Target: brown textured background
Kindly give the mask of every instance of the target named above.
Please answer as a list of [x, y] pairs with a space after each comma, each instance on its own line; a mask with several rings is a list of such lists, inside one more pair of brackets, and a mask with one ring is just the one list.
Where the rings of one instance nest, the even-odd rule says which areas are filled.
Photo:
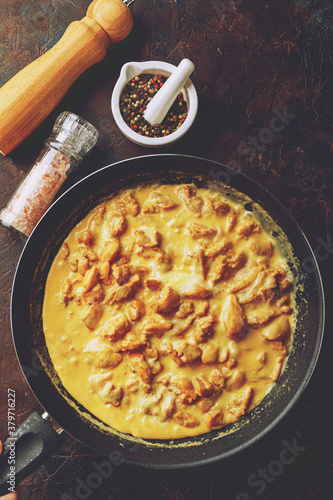
[[[184, 56], [192, 59], [196, 67], [192, 78], [199, 94], [199, 112], [195, 124], [183, 140], [163, 151], [192, 154], [216, 160], [240, 170], [263, 185], [280, 199], [301, 226], [318, 256], [326, 293], [327, 319], [323, 348], [314, 374], [304, 393], [293, 409], [275, 429], [250, 448], [226, 460], [192, 470], [166, 471], [151, 470], [125, 465], [115, 467], [112, 476], [88, 497], [97, 500], [186, 500], [190, 499], [239, 500], [252, 499], [329, 500], [333, 498], [332, 410], [333, 368], [332, 358], [333, 300], [333, 179], [332, 150], [332, 62], [333, 8], [331, 0], [236, 0], [232, 3], [225, 0], [137, 0], [133, 6], [135, 29], [126, 41], [110, 48], [106, 59], [82, 76], [43, 125], [9, 156], [0, 158], [0, 207], [4, 206], [17, 185], [34, 161], [58, 114], [64, 110], [72, 110], [92, 122], [101, 132], [101, 140], [90, 156], [86, 157], [78, 171], [67, 182], [66, 187], [90, 172], [115, 161], [153, 152], [130, 143], [118, 130], [110, 113], [110, 96], [122, 64], [130, 60], [165, 60], [177, 65]], [[84, 16], [89, 0], [0, 0], [0, 85], [4, 83], [20, 69], [50, 48], [61, 36], [69, 23]], [[7, 388], [15, 389], [17, 398], [16, 417], [19, 424], [39, 406], [22, 375], [15, 354], [10, 332], [9, 313], [10, 290], [15, 269], [23, 244], [17, 237], [0, 228], [0, 317], [1, 337], [0, 360], [0, 438], [6, 439], [7, 415]], [[80, 480], [84, 481], [93, 470], [91, 462], [104, 459], [70, 438], [56, 454], [21, 485], [21, 499], [56, 500], [64, 498], [89, 498], [77, 489]], [[285, 465], [278, 475], [269, 474], [264, 486], [258, 482], [259, 475], [276, 460], [287, 442], [292, 444], [295, 440], [303, 449], [291, 464]], [[262, 129], [269, 128], [275, 110], [295, 115], [281, 132], [265, 136]], [[258, 138], [267, 142], [263, 147], [253, 145]]]

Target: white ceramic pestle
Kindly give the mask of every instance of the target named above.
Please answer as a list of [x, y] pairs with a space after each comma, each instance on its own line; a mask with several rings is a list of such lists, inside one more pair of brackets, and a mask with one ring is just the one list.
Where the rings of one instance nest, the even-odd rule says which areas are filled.
[[183, 59], [176, 69], [166, 81], [164, 84], [151, 100], [143, 114], [143, 117], [153, 126], [162, 122], [178, 95], [194, 69], [194, 64], [188, 59]]

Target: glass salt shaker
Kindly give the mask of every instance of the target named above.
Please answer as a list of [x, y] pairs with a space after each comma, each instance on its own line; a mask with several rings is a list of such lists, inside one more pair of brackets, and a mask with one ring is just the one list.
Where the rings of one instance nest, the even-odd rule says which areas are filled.
[[96, 143], [99, 135], [97, 129], [87, 121], [71, 112], [64, 112], [59, 115], [49, 138], [45, 141], [45, 145], [35, 163], [14, 193], [6, 207], [0, 211], [0, 222], [4, 227], [12, 229], [26, 239], [31, 233], [38, 221], [50, 206], [56, 194], [68, 176], [77, 166], [82, 159], [93, 147]]

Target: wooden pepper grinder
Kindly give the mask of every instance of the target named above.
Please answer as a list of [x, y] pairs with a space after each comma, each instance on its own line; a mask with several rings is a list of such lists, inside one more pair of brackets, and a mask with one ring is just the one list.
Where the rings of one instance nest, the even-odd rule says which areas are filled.
[[133, 23], [132, 16], [127, 5], [131, 1], [113, 0], [94, 0], [88, 8], [87, 14], [82, 20], [71, 22], [61, 39], [47, 52], [19, 72], [0, 89], [0, 152], [5, 156], [22, 142], [51, 112], [64, 96], [73, 83], [85, 70], [105, 57], [107, 49], [111, 44], [122, 40], [130, 33]]

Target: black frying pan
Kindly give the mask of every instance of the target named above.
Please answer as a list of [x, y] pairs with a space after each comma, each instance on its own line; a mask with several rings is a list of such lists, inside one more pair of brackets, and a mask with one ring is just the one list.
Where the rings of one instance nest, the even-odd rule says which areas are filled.
[[[42, 218], [26, 244], [17, 268], [12, 292], [11, 315], [13, 337], [18, 357], [31, 389], [47, 413], [42, 417], [35, 412], [17, 432], [16, 451], [16, 481], [20, 481], [61, 443], [62, 436], [69, 434], [97, 452], [107, 455], [117, 450], [127, 463], [154, 468], [173, 468], [203, 465], [229, 456], [252, 444], [268, 432], [282, 419], [295, 403], [306, 386], [314, 369], [321, 345], [324, 322], [324, 300], [321, 280], [316, 262], [306, 238], [296, 223], [283, 206], [262, 187], [247, 177], [215, 162], [183, 155], [152, 155], [125, 160], [106, 167], [90, 175], [75, 185], [59, 198]], [[170, 441], [142, 440], [120, 433], [106, 426], [80, 406], [64, 389], [56, 375], [46, 349], [42, 326], [42, 307], [44, 286], [50, 265], [66, 235], [101, 199], [135, 183], [155, 180], [163, 182], [192, 182], [193, 178], [200, 187], [211, 181], [221, 182], [243, 193], [262, 206], [283, 231], [292, 245], [298, 262], [290, 263], [294, 271], [298, 316], [293, 348], [284, 371], [273, 388], [257, 407], [239, 421], [224, 428], [198, 437]], [[0, 483], [5, 483], [10, 449], [13, 439], [5, 442], [0, 478]], [[48, 422], [48, 414], [65, 432], [58, 434]], [[246, 209], [255, 210], [254, 205], [248, 202]], [[6, 491], [7, 486], [2, 484], [1, 494]], [[282, 236], [275, 232], [276, 240]]]

